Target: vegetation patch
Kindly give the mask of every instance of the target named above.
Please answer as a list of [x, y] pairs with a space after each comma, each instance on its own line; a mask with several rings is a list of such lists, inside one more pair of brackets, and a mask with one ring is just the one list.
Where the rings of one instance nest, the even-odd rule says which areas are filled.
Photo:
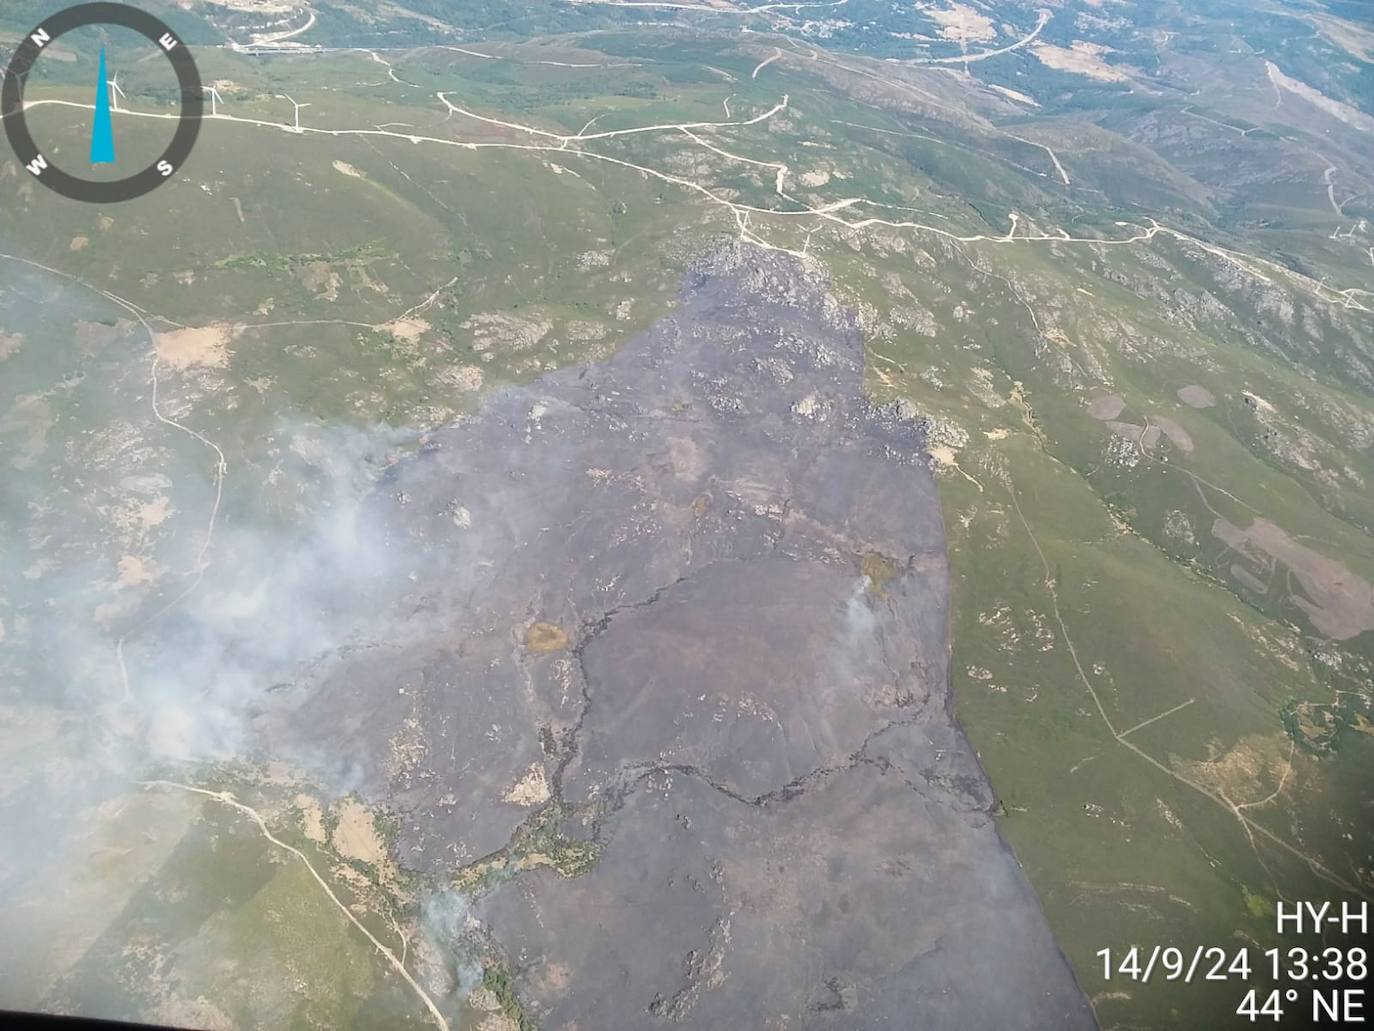
[[875, 597], [882, 599], [887, 596], [886, 587], [900, 575], [900, 569], [894, 561], [876, 552], [868, 552], [860, 557], [860, 573], [868, 579], [869, 589]]
[[519, 1000], [510, 971], [504, 964], [497, 962], [486, 965], [483, 970], [482, 987], [491, 993], [499, 1005], [500, 1011], [509, 1019], [514, 1022], [519, 1031], [537, 1031], [537, 1024], [525, 1012]]
[[569, 637], [566, 631], [558, 625], [546, 622], [535, 622], [527, 630], [525, 636], [525, 645], [531, 651], [538, 653], [547, 653], [565, 649], [569, 642]]

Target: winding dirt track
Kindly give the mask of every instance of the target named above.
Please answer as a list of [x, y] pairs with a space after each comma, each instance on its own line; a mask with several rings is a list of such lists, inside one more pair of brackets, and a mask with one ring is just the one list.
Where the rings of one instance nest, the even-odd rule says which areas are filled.
[[[786, 107], [786, 99], [758, 117], [737, 123], [670, 123], [578, 136], [554, 133], [531, 126], [475, 115], [451, 104], [440, 93], [440, 98], [451, 110], [491, 124], [558, 141], [557, 145], [520, 144], [488, 141], [467, 141], [373, 128], [355, 129], [327, 129], [221, 114], [203, 119], [275, 129], [296, 135], [376, 137], [399, 139], [415, 144], [434, 144], [470, 150], [513, 150], [548, 153], [575, 154], [586, 159], [627, 168], [693, 192], [728, 210], [735, 218], [743, 240], [800, 257], [802, 252], [776, 245], [748, 230], [745, 215], [783, 219], [816, 218], [851, 231], [877, 227], [925, 232], [961, 243], [1047, 243], [1102, 246], [1130, 246], [1164, 235], [1196, 247], [1260, 281], [1273, 283], [1276, 275], [1305, 290], [1324, 302], [1374, 314], [1358, 297], [1374, 298], [1374, 291], [1358, 288], [1335, 288], [1268, 259], [1245, 254], [1207, 242], [1150, 218], [1148, 227], [1124, 222], [1118, 225], [1136, 230], [1132, 235], [1119, 238], [1075, 237], [1064, 231], [1017, 235], [961, 234], [921, 222], [873, 217], [849, 220], [837, 214], [858, 205], [873, 203], [864, 197], [846, 197], [819, 207], [801, 205], [795, 210], [777, 210], [738, 203], [693, 180], [569, 144], [638, 133], [700, 129], [758, 124]], [[94, 105], [69, 101], [45, 100], [25, 102], [25, 109], [50, 105], [92, 110]], [[119, 116], [176, 120], [179, 115], [119, 109]]]
[[1373, 895], [1335, 873], [1310, 854], [1298, 848], [1243, 813], [1242, 807], [1193, 779], [1169, 767], [1125, 738], [1137, 726], [1120, 733], [1108, 715], [1094, 686], [1083, 667], [1060, 611], [1056, 585], [1046, 556], [1023, 514], [1014, 487], [1008, 492], [1014, 509], [1042, 564], [1044, 576], [1043, 584], [1051, 601], [1052, 609], [1079, 679], [1088, 692], [1098, 713], [1111, 736], [1121, 745], [1167, 776], [1201, 794], [1237, 818], [1248, 835], [1258, 834], [1275, 846], [1306, 864], [1319, 878], [1357, 897], [1374, 900]]
[[217, 792], [168, 780], [137, 781], [139, 786], [146, 788], [169, 788], [203, 796], [234, 809], [251, 819], [270, 843], [290, 853], [303, 864], [331, 901], [370, 942], [419, 997], [436, 1025], [444, 1031], [449, 1031], [449, 1024], [428, 994], [406, 969], [402, 960], [372, 934], [337, 896], [329, 885], [301, 851], [274, 836], [259, 812], [239, 801], [228, 791]]

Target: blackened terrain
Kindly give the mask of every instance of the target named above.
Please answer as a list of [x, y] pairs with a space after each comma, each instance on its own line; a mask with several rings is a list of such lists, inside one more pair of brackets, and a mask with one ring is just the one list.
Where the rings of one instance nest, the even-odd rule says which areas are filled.
[[944, 531], [920, 425], [864, 397], [862, 340], [854, 320], [801, 263], [775, 253], [722, 247], [695, 268], [675, 312], [598, 365], [566, 369], [490, 397], [475, 417], [435, 434], [419, 455], [397, 465], [372, 503], [400, 576], [377, 592], [376, 639], [319, 669], [303, 686], [276, 694], [263, 722], [270, 735], [358, 762], [364, 794], [401, 814], [399, 861], [428, 875], [451, 876], [481, 895], [475, 912], [508, 961], [527, 1012], [547, 1028], [736, 1027], [1091, 1027], [1091, 1014], [992, 815], [993, 793], [948, 707], [948, 575]]

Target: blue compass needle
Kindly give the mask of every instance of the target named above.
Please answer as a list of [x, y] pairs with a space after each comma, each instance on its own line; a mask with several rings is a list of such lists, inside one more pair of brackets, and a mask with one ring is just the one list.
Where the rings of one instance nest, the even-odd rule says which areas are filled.
[[92, 165], [116, 163], [115, 146], [111, 119], [109, 89], [107, 82], [105, 49], [102, 47], [99, 58], [99, 72], [95, 108], [95, 113], [90, 146], [90, 161]]

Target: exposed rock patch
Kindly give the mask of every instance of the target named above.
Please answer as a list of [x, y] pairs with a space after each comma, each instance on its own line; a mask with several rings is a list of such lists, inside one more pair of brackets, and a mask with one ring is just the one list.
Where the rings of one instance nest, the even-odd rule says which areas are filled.
[[17, 333], [8, 334], [0, 330], [0, 361], [3, 361], [18, 351], [22, 345], [24, 339], [22, 335]]
[[182, 370], [198, 367], [223, 368], [229, 363], [228, 345], [232, 337], [232, 328], [221, 323], [204, 327], [191, 327], [154, 334], [154, 345], [158, 357], [173, 369]]

